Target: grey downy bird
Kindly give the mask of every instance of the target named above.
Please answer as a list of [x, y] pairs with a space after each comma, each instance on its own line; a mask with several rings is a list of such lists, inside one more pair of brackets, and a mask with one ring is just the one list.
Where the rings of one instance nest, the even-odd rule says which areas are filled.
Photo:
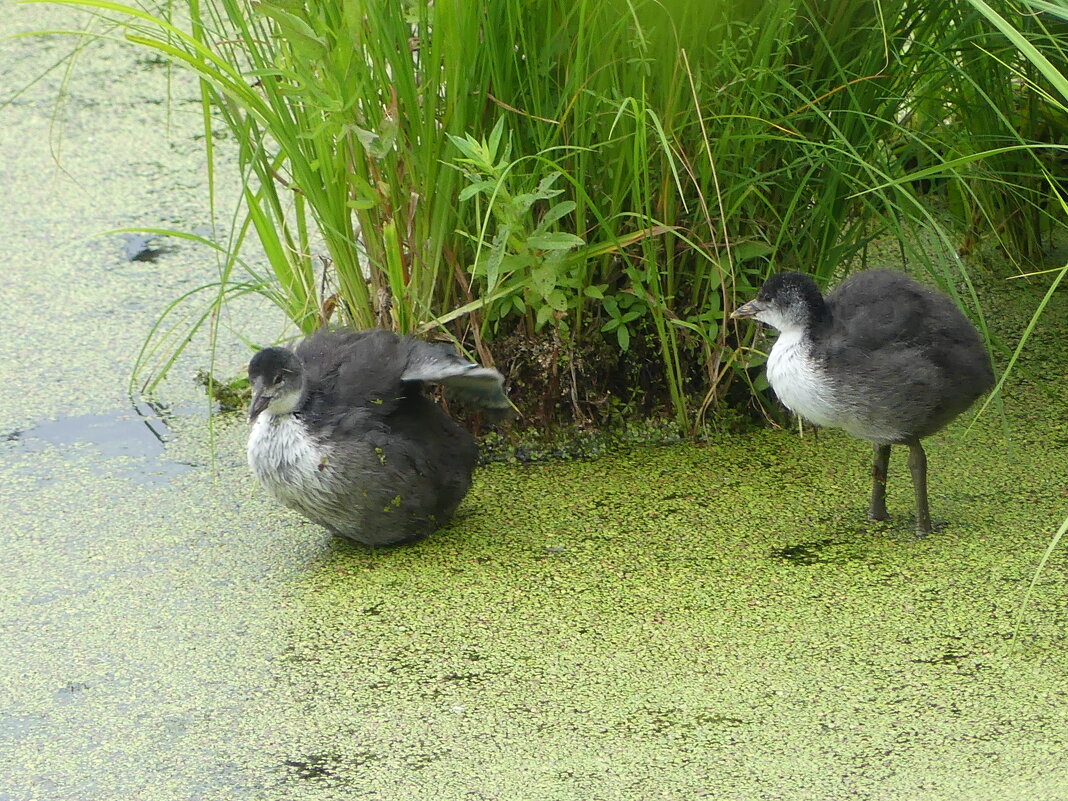
[[948, 297], [892, 270], [867, 270], [851, 276], [825, 298], [809, 275], [789, 271], [771, 276], [753, 300], [736, 309], [732, 318], [754, 318], [780, 331], [765, 365], [769, 383], [786, 408], [817, 426], [840, 428], [853, 436], [874, 443], [872, 492], [868, 516], [874, 520], [886, 520], [885, 489], [891, 445], [908, 445], [908, 463], [914, 484], [917, 532], [927, 535], [932, 529], [927, 493], [927, 459], [920, 440], [942, 429], [993, 386], [994, 377], [988, 355], [976, 329]]
[[445, 413], [424, 391], [426, 383], [438, 383], [460, 400], [504, 415], [510, 408], [500, 372], [465, 361], [448, 345], [434, 344], [380, 330], [355, 332], [323, 330], [302, 341], [293, 351], [273, 346], [253, 355], [248, 368], [252, 392], [248, 462], [261, 483], [278, 501], [340, 536], [370, 545], [393, 544], [421, 538], [448, 521], [469, 489], [478, 451], [473, 437]]

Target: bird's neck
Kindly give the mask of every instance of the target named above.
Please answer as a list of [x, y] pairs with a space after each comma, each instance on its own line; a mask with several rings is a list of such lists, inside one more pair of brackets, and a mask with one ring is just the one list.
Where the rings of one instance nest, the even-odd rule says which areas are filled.
[[823, 297], [815, 297], [807, 305], [807, 312], [803, 325], [805, 334], [809, 337], [814, 339], [818, 338], [831, 328], [832, 322], [832, 316], [829, 308]]
[[807, 302], [793, 307], [790, 314], [771, 320], [767, 323], [779, 331], [779, 338], [785, 342], [795, 343], [820, 339], [825, 332], [829, 331], [831, 324], [831, 314], [826, 304], [820, 297], [816, 300]]

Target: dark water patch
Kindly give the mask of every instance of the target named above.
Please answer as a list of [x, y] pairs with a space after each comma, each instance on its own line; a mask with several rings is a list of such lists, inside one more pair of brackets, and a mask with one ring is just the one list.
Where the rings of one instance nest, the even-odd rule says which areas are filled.
[[349, 755], [343, 756], [337, 753], [320, 752], [287, 759], [282, 762], [290, 775], [302, 781], [331, 784], [336, 785], [344, 783], [344, 776], [369, 763], [376, 761], [380, 758], [377, 753], [370, 751], [362, 751]]
[[750, 722], [745, 719], [721, 714], [702, 713], [695, 716], [694, 720], [697, 724], [704, 725], [724, 727], [734, 727], [746, 725]]
[[339, 760], [338, 756], [334, 754], [313, 754], [301, 758], [284, 760], [284, 763], [297, 778], [304, 780], [320, 780], [336, 778], [338, 776], [337, 767]]
[[448, 749], [444, 750], [410, 753], [403, 760], [404, 767], [413, 770], [421, 770], [432, 766], [437, 762], [449, 756], [452, 752]]
[[278, 658], [281, 662], [294, 664], [311, 663], [318, 664], [320, 660], [318, 653], [309, 649], [303, 649], [293, 645], [290, 645], [283, 648]]
[[58, 705], [67, 705], [80, 700], [84, 691], [90, 689], [90, 685], [83, 682], [71, 682], [56, 690], [53, 694], [54, 699]]
[[972, 656], [972, 652], [949, 652], [936, 657], [910, 660], [917, 664], [942, 665], [953, 665]]
[[80, 415], [43, 422], [31, 428], [9, 432], [1, 437], [27, 453], [41, 452], [53, 448], [72, 453], [77, 449], [86, 449], [90, 452], [89, 467], [96, 474], [117, 474], [141, 484], [162, 484], [174, 477], [193, 469], [191, 465], [164, 459], [165, 445], [172, 437], [166, 419], [172, 413], [159, 406], [145, 402], [135, 402], [132, 408], [115, 410], [104, 414]]
[[671, 733], [690, 734], [700, 731], [709, 734], [717, 732], [721, 733], [750, 725], [751, 721], [715, 710], [705, 709], [696, 711], [683, 709], [679, 707], [639, 709], [629, 720], [622, 724], [623, 728], [639, 732], [645, 732], [659, 735]]
[[843, 543], [833, 538], [822, 539], [810, 541], [772, 550], [772, 556], [795, 565], [806, 566], [820, 564], [840, 564], [860, 560], [863, 556], [852, 549], [848, 543]]
[[147, 234], [121, 234], [123, 256], [126, 261], [157, 262], [158, 258], [173, 249], [169, 246], [158, 245], [158, 239], [155, 235]]
[[[956, 673], [962, 675], [974, 675], [980, 671], [989, 669], [991, 665], [983, 663], [973, 650], [968, 650], [961, 637], [950, 636], [942, 643], [928, 646], [926, 655], [916, 657], [909, 661], [914, 664], [928, 665], [936, 667], [953, 667]], [[908, 643], [908, 638], [903, 638], [903, 642]]]
[[173, 62], [155, 53], [151, 53], [147, 55], [138, 55], [133, 60], [133, 64], [144, 70], [152, 70], [173, 67]]
[[454, 683], [467, 688], [476, 688], [500, 673], [497, 671], [469, 671], [467, 672], [452, 672], [441, 676], [441, 681], [449, 683]]
[[386, 602], [381, 600], [380, 602], [364, 607], [360, 608], [359, 612], [365, 615], [374, 616], [379, 616], [383, 614], [383, 608]]

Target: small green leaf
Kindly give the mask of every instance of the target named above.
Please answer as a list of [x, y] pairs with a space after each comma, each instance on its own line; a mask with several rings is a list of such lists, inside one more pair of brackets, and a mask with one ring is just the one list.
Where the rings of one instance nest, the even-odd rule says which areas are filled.
[[491, 132], [486, 152], [488, 157], [488, 162], [492, 164], [494, 160], [503, 134], [505, 117], [501, 116]]
[[563, 201], [550, 207], [543, 216], [538, 227], [539, 229], [548, 227], [552, 223], [573, 212], [577, 204], [573, 201]]
[[479, 193], [487, 193], [492, 192], [495, 184], [490, 181], [476, 181], [463, 189], [459, 195], [459, 201], [465, 201]]
[[732, 249], [733, 256], [736, 262], [742, 262], [771, 255], [774, 251], [773, 247], [764, 242], [756, 241], [746, 241], [738, 244]]
[[552, 233], [536, 233], [527, 238], [527, 243], [529, 247], [545, 250], [568, 250], [584, 245], [584, 240], [576, 235], [564, 232], [554, 232]]
[[467, 160], [478, 163], [481, 163], [481, 154], [479, 144], [469, 137], [460, 137], [449, 134], [448, 138]]
[[398, 135], [399, 127], [397, 120], [391, 117], [386, 117], [382, 122], [379, 128], [377, 139], [368, 150], [371, 156], [377, 159], [385, 158], [393, 149]]
[[568, 307], [567, 296], [560, 289], [554, 289], [549, 295], [546, 300], [549, 305], [553, 310], [561, 312], [566, 312]]
[[700, 326], [690, 321], [674, 319], [668, 319], [668, 324], [682, 329], [691, 331], [700, 335], [706, 337], [707, 330], [705, 326]]
[[523, 193], [513, 197], [510, 204], [516, 215], [522, 215], [526, 214], [538, 199], [533, 193]]
[[547, 305], [539, 306], [536, 316], [536, 321], [535, 325], [536, 329], [539, 329], [548, 321], [552, 314], [553, 309]]
[[374, 132], [355, 125], [346, 126], [357, 138], [367, 153], [370, 154], [378, 139], [378, 135]]
[[563, 190], [552, 188], [557, 179], [561, 176], [561, 172], [557, 171], [549, 174], [540, 181], [535, 192], [539, 199], [547, 199], [561, 194]]
[[354, 191], [354, 197], [349, 200], [346, 204], [351, 208], [362, 210], [372, 208], [378, 204], [379, 196], [367, 180], [358, 174], [349, 172], [348, 177], [348, 182], [350, 186]]
[[276, 7], [261, 3], [256, 9], [256, 13], [267, 16], [274, 20], [283, 38], [293, 47], [294, 51], [310, 60], [318, 59], [325, 55], [327, 48], [327, 42], [319, 37], [306, 21], [295, 15]]
[[494, 239], [492, 249], [486, 263], [487, 291], [491, 291], [496, 288], [499, 278], [500, 270], [505, 254], [504, 246], [510, 231], [507, 226], [502, 226], [498, 231]]
[[556, 274], [554, 269], [549, 265], [542, 264], [531, 271], [531, 281], [535, 289], [543, 298], [547, 298], [554, 290], [556, 286]]
[[279, 8], [285, 9], [294, 13], [298, 13], [303, 10], [304, 4], [303, 0], [261, 0], [261, 5], [266, 6], [273, 6]]

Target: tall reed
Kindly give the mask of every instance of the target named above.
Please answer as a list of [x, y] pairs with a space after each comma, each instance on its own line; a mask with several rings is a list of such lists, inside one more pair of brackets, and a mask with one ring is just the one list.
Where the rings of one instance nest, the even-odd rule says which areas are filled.
[[[553, 372], [561, 359], [571, 368], [569, 401], [552, 411], [603, 420], [609, 391], [626, 403], [638, 395], [664, 402], [685, 429], [740, 371], [737, 335], [726, 319], [739, 293], [747, 296], [772, 267], [797, 266], [825, 279], [880, 234], [911, 242], [909, 227], [939, 225], [902, 176], [919, 168], [955, 164], [944, 175], [969, 225], [983, 220], [1028, 256], [1041, 199], [1033, 181], [1037, 163], [1025, 147], [982, 159], [975, 148], [1026, 145], [1036, 133], [1002, 110], [1015, 101], [1016, 50], [994, 46], [980, 10], [963, 4], [805, 0], [493, 0], [481, 4], [452, 0], [261, 0], [191, 0], [171, 17], [105, 0], [54, 0], [108, 17], [122, 26], [127, 38], [193, 70], [201, 78], [208, 127], [223, 125], [238, 141], [246, 229], [256, 231], [270, 265], [271, 280], [260, 286], [304, 332], [333, 317], [360, 326], [380, 325], [453, 337], [492, 359], [512, 339], [549, 343]], [[223, 283], [242, 265], [232, 247]], [[938, 274], [930, 253], [912, 254]], [[1008, 170], [985, 182], [981, 170]], [[547, 368], [535, 360], [519, 371]]]

